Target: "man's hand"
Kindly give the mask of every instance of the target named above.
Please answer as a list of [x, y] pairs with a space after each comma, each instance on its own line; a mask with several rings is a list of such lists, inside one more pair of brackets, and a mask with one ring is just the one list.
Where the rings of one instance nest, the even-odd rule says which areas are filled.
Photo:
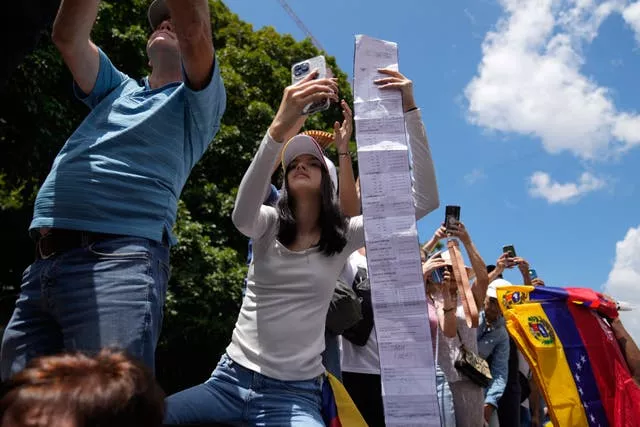
[[341, 125], [337, 120], [334, 124], [334, 131], [335, 145], [340, 156], [343, 153], [348, 153], [349, 149], [348, 145], [353, 131], [353, 116], [350, 108], [346, 101], [342, 100], [341, 104], [343, 116], [343, 121]]
[[290, 133], [292, 128], [294, 128], [302, 115], [303, 108], [309, 103], [328, 98], [336, 102], [338, 101], [337, 92], [338, 94], [337, 78], [315, 80], [318, 74], [318, 70], [315, 70], [297, 84], [288, 86], [284, 91], [280, 106], [269, 129], [269, 133], [274, 140], [278, 142], [283, 142], [286, 135]]
[[204, 0], [166, 0], [166, 4], [170, 12], [171, 20], [177, 36], [183, 64], [188, 81], [189, 87], [195, 90], [199, 90], [207, 86], [210, 80], [212, 65], [213, 67], [214, 49], [212, 38], [211, 20], [208, 2]]
[[510, 258], [508, 253], [502, 253], [496, 262], [496, 270], [498, 270], [500, 274], [509, 267], [509, 262]]
[[517, 265], [520, 272], [522, 276], [524, 284], [528, 286], [533, 285], [529, 269], [529, 264], [524, 258], [518, 257], [512, 258], [513, 262]]
[[413, 91], [413, 82], [397, 71], [389, 69], [378, 69], [379, 72], [389, 76], [388, 77], [375, 80], [374, 82], [381, 90], [398, 89], [402, 92], [403, 110], [405, 112], [416, 107]]
[[529, 264], [524, 258], [518, 257], [512, 258], [512, 260], [516, 265], [517, 265], [519, 270], [524, 274], [526, 271], [527, 275], [529, 271]]

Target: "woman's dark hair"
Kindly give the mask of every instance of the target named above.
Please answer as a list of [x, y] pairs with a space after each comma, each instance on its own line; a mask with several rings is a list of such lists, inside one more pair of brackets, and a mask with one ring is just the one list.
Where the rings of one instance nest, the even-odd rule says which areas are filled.
[[[346, 244], [347, 220], [340, 210], [329, 174], [325, 167], [321, 167], [321, 204], [319, 218], [319, 223], [321, 230], [321, 235], [318, 248], [327, 256], [331, 256], [342, 251]], [[287, 174], [292, 169], [290, 165], [285, 172], [283, 189], [277, 204], [277, 209], [279, 217], [279, 226], [277, 238], [285, 246], [292, 244], [295, 240], [297, 232], [297, 227], [294, 212], [294, 196], [289, 193]]]
[[105, 349], [93, 357], [79, 353], [40, 357], [32, 360], [23, 371], [17, 374], [5, 385], [0, 402], [0, 426], [8, 427], [161, 427], [164, 415], [164, 393], [146, 367], [117, 350]]

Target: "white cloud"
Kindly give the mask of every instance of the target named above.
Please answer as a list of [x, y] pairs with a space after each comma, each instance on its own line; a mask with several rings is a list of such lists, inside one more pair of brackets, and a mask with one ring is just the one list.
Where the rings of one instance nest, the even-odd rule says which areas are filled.
[[486, 34], [482, 47], [483, 57], [476, 75], [465, 89], [470, 120], [477, 125], [493, 130], [516, 133], [540, 138], [545, 149], [552, 154], [568, 151], [582, 159], [595, 159], [621, 152], [640, 144], [640, 116], [632, 111], [619, 111], [607, 89], [580, 72], [585, 62], [583, 47], [594, 39], [602, 22], [613, 13], [622, 13], [627, 22], [640, 30], [640, 1], [631, 6], [625, 0], [611, 0], [598, 3], [592, 0], [499, 0], [505, 12], [493, 31]]
[[591, 192], [604, 188], [606, 184], [605, 180], [597, 177], [588, 172], [584, 172], [580, 177], [577, 182], [560, 183], [552, 180], [549, 174], [537, 170], [529, 179], [529, 194], [533, 197], [546, 199], [548, 203], [552, 204], [559, 203], [567, 203], [575, 201], [585, 194]]
[[621, 312], [621, 320], [636, 342], [640, 345], [640, 306], [640, 225], [636, 228], [630, 228], [622, 241], [617, 242], [616, 247], [616, 258], [612, 269], [608, 276], [608, 280], [604, 286], [604, 292], [619, 300], [631, 303], [636, 307], [632, 312]]
[[477, 168], [475, 169], [474, 169], [469, 173], [464, 176], [465, 181], [468, 185], [472, 185], [481, 180], [487, 177], [483, 169]]
[[628, 25], [635, 31], [636, 35], [636, 39], [640, 42], [640, 1], [631, 4], [623, 10], [623, 18]]

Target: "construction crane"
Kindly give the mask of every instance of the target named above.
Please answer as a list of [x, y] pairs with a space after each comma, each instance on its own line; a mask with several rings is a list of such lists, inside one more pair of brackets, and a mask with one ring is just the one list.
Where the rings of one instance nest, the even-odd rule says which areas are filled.
[[320, 43], [313, 35], [298, 16], [295, 13], [286, 0], [278, 0], [280, 4], [283, 8], [295, 22], [297, 25], [303, 32], [307, 37], [309, 37], [313, 44], [318, 50], [326, 52]]

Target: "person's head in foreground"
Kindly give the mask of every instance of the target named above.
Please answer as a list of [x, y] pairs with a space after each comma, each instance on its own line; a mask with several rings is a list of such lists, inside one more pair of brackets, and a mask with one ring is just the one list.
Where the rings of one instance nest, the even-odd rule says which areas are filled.
[[282, 165], [284, 172], [284, 185], [278, 204], [279, 223], [278, 240], [286, 246], [296, 240], [297, 224], [303, 215], [320, 229], [319, 249], [325, 254], [329, 256], [341, 251], [346, 244], [346, 220], [340, 209], [336, 195], [335, 180], [335, 167], [328, 163], [319, 144], [309, 135], [299, 134], [290, 139], [282, 149]]
[[164, 415], [164, 394], [148, 369], [117, 350], [102, 350], [98, 355], [91, 357], [81, 354], [66, 354], [42, 357], [32, 360], [25, 369], [11, 378], [4, 388], [0, 402], [0, 427], [152, 427], [161, 426]]

